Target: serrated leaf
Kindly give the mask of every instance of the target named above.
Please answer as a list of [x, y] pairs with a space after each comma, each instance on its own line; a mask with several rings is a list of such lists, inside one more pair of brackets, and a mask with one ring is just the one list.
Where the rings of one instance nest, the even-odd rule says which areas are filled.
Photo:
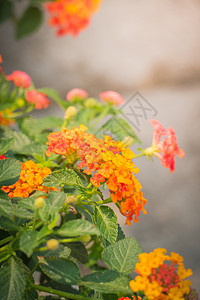
[[0, 141], [0, 155], [1, 155], [8, 151], [12, 145], [13, 145], [15, 140], [12, 138], [1, 138]]
[[72, 170], [68, 169], [67, 170], [63, 170], [55, 171], [50, 174], [46, 177], [45, 177], [43, 181], [43, 185], [49, 187], [55, 187], [63, 185], [67, 185], [74, 186], [80, 182], [80, 180], [76, 173]]
[[97, 272], [84, 276], [79, 284], [79, 285], [83, 285], [92, 289], [99, 292], [108, 294], [111, 293], [118, 293], [127, 295], [133, 293], [129, 286], [130, 278], [130, 277], [117, 273], [119, 272], [107, 270], [102, 272]]
[[11, 300], [22, 299], [23, 297], [24, 292], [26, 284], [26, 279], [24, 269], [17, 263], [13, 257], [11, 257], [7, 263], [2, 265], [0, 269], [0, 276], [1, 296], [1, 300]]
[[44, 222], [51, 220], [51, 221], [56, 220], [57, 216], [58, 217], [60, 216], [58, 214], [60, 209], [64, 207], [66, 196], [64, 192], [60, 192], [50, 191], [46, 198], [44, 199], [45, 203], [45, 205], [40, 209], [39, 210], [39, 218]]
[[49, 277], [57, 282], [62, 283], [62, 284], [67, 283], [76, 284], [80, 279], [80, 273], [79, 269], [77, 265], [71, 261], [65, 260], [66, 259], [52, 258], [46, 258], [40, 257], [39, 260], [39, 264], [44, 273]]
[[19, 178], [21, 170], [21, 166], [19, 161], [13, 158], [8, 159], [0, 160], [0, 186], [8, 186], [14, 184]]
[[15, 141], [13, 146], [12, 147], [12, 151], [17, 152], [22, 148], [27, 145], [31, 143], [31, 140], [26, 136], [28, 135], [26, 135], [21, 132], [19, 132], [8, 129], [9, 130], [4, 130], [5, 137], [12, 138], [14, 138]]
[[67, 246], [71, 251], [70, 256], [76, 260], [80, 263], [82, 264], [86, 264], [88, 261], [88, 254], [86, 249], [83, 243], [79, 242], [76, 242], [72, 243], [68, 243]]
[[18, 224], [16, 224], [16, 221], [12, 221], [11, 219], [1, 216], [0, 217], [0, 229], [2, 229], [8, 231], [18, 231], [20, 227], [19, 228]]
[[74, 237], [86, 235], [98, 235], [100, 234], [98, 228], [94, 227], [96, 226], [94, 225], [88, 221], [87, 220], [77, 219], [78, 220], [74, 220], [66, 222], [57, 232], [59, 235], [67, 237]]
[[142, 249], [139, 244], [134, 237], [128, 237], [126, 238], [121, 240], [117, 242], [113, 245], [111, 245], [104, 250], [102, 256], [104, 262], [108, 265], [111, 270], [115, 270], [122, 273], [129, 274], [135, 269], [135, 265], [138, 261], [138, 255], [143, 252]]
[[16, 32], [16, 36], [17, 38], [21, 38], [27, 35], [31, 34], [38, 29], [42, 22], [43, 13], [42, 12], [38, 7], [30, 6], [24, 11], [24, 12], [17, 24]]
[[118, 227], [117, 218], [114, 212], [110, 207], [101, 205], [103, 206], [96, 206], [94, 212], [94, 221], [95, 225], [99, 228], [100, 232], [104, 238], [108, 240], [111, 244], [115, 242], [117, 238], [118, 231]]
[[40, 154], [40, 155], [44, 154], [44, 153], [46, 150], [46, 146], [44, 145], [42, 145], [38, 143], [31, 143], [25, 146], [20, 149], [19, 148], [19, 153], [25, 155], [32, 155], [32, 156], [36, 154]]

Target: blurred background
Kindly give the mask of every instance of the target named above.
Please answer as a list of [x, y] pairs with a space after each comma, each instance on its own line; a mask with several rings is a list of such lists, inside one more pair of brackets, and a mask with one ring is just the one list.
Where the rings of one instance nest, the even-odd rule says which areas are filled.
[[[144, 195], [148, 200], [146, 207], [148, 214], [140, 217], [139, 222], [129, 227], [124, 225], [125, 220], [116, 209], [119, 221], [127, 235], [135, 237], [141, 244], [144, 251], [150, 251], [157, 247], [164, 247], [171, 251], [178, 252], [184, 257], [186, 268], [191, 267], [194, 273], [192, 277], [193, 285], [200, 293], [200, 203], [199, 199], [200, 183], [199, 153], [200, 149], [200, 23], [200, 0], [139, 0], [104, 0], [98, 13], [94, 15], [90, 26], [76, 38], [69, 36], [57, 38], [52, 29], [47, 26], [47, 16], [43, 25], [36, 34], [18, 41], [14, 40], [14, 30], [12, 24], [7, 22], [0, 27], [0, 52], [3, 58], [3, 69], [8, 74], [15, 70], [21, 70], [27, 72], [31, 77], [37, 88], [48, 86], [54, 88], [64, 97], [69, 89], [76, 87], [86, 89], [92, 97], [98, 97], [99, 92], [107, 90], [117, 90], [127, 101], [138, 90], [153, 108], [147, 115], [140, 118], [136, 131], [143, 143], [143, 147], [150, 146], [152, 138], [152, 125], [147, 121], [153, 117], [153, 110], [157, 112], [156, 118], [167, 128], [172, 125], [175, 129], [180, 147], [184, 149], [186, 154], [183, 159], [176, 159], [176, 170], [171, 175], [167, 169], [162, 167], [159, 160], [149, 161], [140, 157], [136, 163], [140, 170], [138, 177], [142, 184]], [[61, 115], [65, 114], [53, 103], [48, 109], [37, 113], [38, 118], [44, 115]], [[136, 121], [133, 116], [129, 116], [132, 126]]]

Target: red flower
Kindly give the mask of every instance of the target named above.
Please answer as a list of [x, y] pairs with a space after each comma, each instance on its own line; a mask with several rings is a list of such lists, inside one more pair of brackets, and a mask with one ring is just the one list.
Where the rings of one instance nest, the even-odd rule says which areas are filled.
[[83, 99], [83, 100], [88, 98], [88, 94], [85, 90], [77, 88], [75, 88], [71, 90], [67, 93], [66, 97], [67, 101], [72, 101], [76, 99]]
[[50, 101], [49, 100], [44, 93], [37, 92], [36, 90], [30, 90], [32, 91], [27, 91], [26, 94], [26, 98], [27, 102], [29, 102], [31, 104], [35, 104], [35, 109], [39, 109], [46, 108], [50, 105]]
[[7, 79], [8, 80], [13, 82], [16, 86], [21, 87], [25, 89], [30, 87], [31, 85], [31, 79], [29, 75], [24, 72], [20, 71], [14, 71], [14, 72], [6, 77]]

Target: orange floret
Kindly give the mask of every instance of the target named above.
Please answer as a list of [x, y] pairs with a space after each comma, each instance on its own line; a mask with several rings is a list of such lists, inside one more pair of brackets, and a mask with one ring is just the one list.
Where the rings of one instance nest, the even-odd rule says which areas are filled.
[[109, 136], [104, 136], [104, 139], [99, 139], [92, 134], [89, 134], [85, 131], [88, 129], [84, 125], [80, 125], [79, 128], [76, 127], [70, 130], [64, 128], [62, 131], [55, 133], [51, 133], [48, 137], [49, 142], [47, 143], [48, 147], [45, 155], [49, 156], [53, 153], [61, 155], [65, 155], [68, 160], [75, 163], [78, 162], [78, 169], [84, 169], [84, 173], [92, 176], [90, 180], [95, 187], [98, 187], [105, 182], [110, 192], [112, 201], [118, 205], [122, 214], [127, 217], [126, 224], [130, 225], [134, 214], [136, 223], [141, 212], [146, 213], [144, 206], [147, 201], [143, 196], [141, 191], [142, 187], [138, 180], [134, 176], [138, 171], [131, 159], [135, 156], [134, 155], [129, 148], [124, 147], [122, 143], [111, 140]]
[[17, 197], [27, 197], [33, 192], [36, 190], [42, 191], [48, 194], [49, 190], [58, 190], [55, 188], [51, 188], [43, 186], [42, 187], [43, 179], [52, 172], [51, 171], [50, 169], [46, 167], [41, 168], [36, 164], [32, 161], [31, 160], [24, 163], [21, 163], [21, 171], [19, 180], [14, 184], [9, 186], [6, 186], [2, 187], [2, 191], [3, 189], [8, 194], [10, 198]]

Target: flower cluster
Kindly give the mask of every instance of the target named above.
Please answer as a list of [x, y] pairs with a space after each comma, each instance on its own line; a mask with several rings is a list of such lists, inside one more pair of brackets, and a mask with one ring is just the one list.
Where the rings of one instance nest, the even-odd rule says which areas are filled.
[[100, 4], [101, 0], [57, 0], [54, 2], [49, 2], [44, 5], [50, 15], [49, 25], [53, 27], [57, 27], [57, 35], [71, 34], [75, 36], [81, 31], [85, 29], [89, 25], [91, 18], [93, 14], [98, 8]]
[[21, 163], [21, 171], [19, 180], [14, 184], [9, 186], [6, 186], [2, 187], [2, 191], [3, 189], [8, 194], [10, 198], [15, 197], [28, 197], [33, 191], [37, 190], [42, 191], [47, 193], [50, 189], [53, 190], [57, 190], [54, 188], [50, 188], [43, 186], [41, 186], [43, 182], [43, 180], [47, 175], [51, 173], [50, 169], [46, 167], [40, 168], [37, 164], [30, 160], [31, 161], [26, 161], [25, 163]]
[[130, 287], [134, 292], [143, 291], [146, 296], [149, 300], [185, 300], [184, 296], [189, 294], [191, 282], [188, 280], [183, 280], [192, 275], [191, 269], [186, 270], [183, 263], [183, 259], [180, 255], [173, 252], [166, 256], [166, 249], [159, 248], [150, 253], [143, 253], [139, 255], [139, 262], [135, 265], [135, 271], [140, 275], [130, 282]]
[[129, 297], [124, 297], [117, 299], [120, 300], [141, 300], [143, 299], [139, 296], [132, 296], [131, 298]]
[[15, 71], [11, 74], [6, 77], [6, 78], [8, 81], [12, 81], [17, 87], [21, 87], [25, 89], [29, 88], [31, 85], [31, 80], [30, 76], [27, 73], [20, 71], [17, 70]]
[[39, 109], [46, 108], [49, 106], [50, 102], [49, 100], [44, 93], [37, 92], [34, 88], [33, 90], [27, 91], [26, 94], [26, 99], [28, 103], [33, 104], [35, 105], [35, 109]]
[[9, 115], [11, 115], [12, 111], [11, 113], [10, 109], [6, 108], [8, 109], [6, 109], [2, 111], [0, 111], [0, 125], [6, 126], [11, 125], [15, 123], [14, 119], [10, 118], [9, 119]]
[[122, 214], [127, 217], [126, 224], [130, 225], [130, 221], [133, 219], [133, 215], [135, 215], [134, 221], [137, 222], [141, 211], [146, 214], [144, 207], [147, 201], [143, 196], [142, 189], [140, 182], [133, 175], [138, 173], [139, 169], [133, 164], [132, 159], [135, 155], [129, 148], [124, 147], [124, 143], [113, 141], [109, 136], [104, 136], [104, 139], [99, 139], [92, 134], [86, 132], [87, 128], [83, 124], [78, 127], [76, 127], [71, 130], [65, 129], [56, 133], [51, 133], [48, 137], [48, 148], [45, 155], [49, 156], [53, 153], [61, 155], [65, 155], [69, 162], [74, 163], [79, 161], [78, 166], [79, 169], [83, 169], [85, 174], [92, 175], [90, 182], [96, 187], [98, 187], [105, 182], [110, 192], [112, 201], [118, 205]]
[[[157, 121], [159, 120], [150, 120], [154, 128], [152, 146], [146, 149], [144, 152], [147, 156], [153, 155], [157, 156], [160, 160], [162, 165], [165, 167], [170, 169], [170, 172], [173, 172], [175, 169], [175, 155], [176, 155], [180, 158], [184, 157], [184, 151], [185, 150], [179, 149], [174, 129], [170, 126], [168, 130], [163, 127], [164, 126]], [[166, 136], [165, 138], [161, 140], [162, 136]]]

